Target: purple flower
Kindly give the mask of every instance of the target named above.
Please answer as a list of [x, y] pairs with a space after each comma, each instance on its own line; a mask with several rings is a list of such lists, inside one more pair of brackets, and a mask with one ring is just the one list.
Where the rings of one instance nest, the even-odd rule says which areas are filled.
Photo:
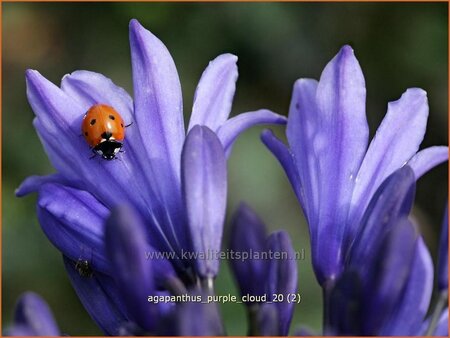
[[60, 336], [61, 333], [56, 323], [53, 315], [47, 303], [38, 295], [32, 292], [25, 292], [19, 299], [16, 305], [13, 324], [5, 330], [5, 336]]
[[[86, 71], [78, 71], [63, 77], [60, 89], [32, 69], [26, 72], [28, 100], [35, 114], [34, 125], [49, 158], [57, 173], [43, 177], [31, 176], [17, 190], [18, 197], [37, 191], [39, 195], [37, 212], [40, 224], [50, 241], [63, 253], [70, 279], [88, 312], [107, 334], [156, 331], [157, 317], [170, 310], [170, 306], [149, 307], [141, 297], [151, 292], [179, 291], [185, 286], [194, 285], [198, 279], [207, 281], [208, 286], [218, 272], [219, 264], [218, 260], [201, 260], [183, 257], [183, 252], [216, 251], [220, 249], [226, 203], [226, 156], [230, 153], [233, 142], [242, 131], [254, 125], [268, 123], [285, 124], [287, 119], [267, 110], [244, 113], [229, 119], [237, 76], [237, 58], [230, 54], [224, 54], [211, 61], [201, 78], [196, 91], [187, 138], [184, 126], [180, 83], [174, 62], [164, 44], [134, 19], [130, 23], [130, 40], [133, 77], [134, 101], [125, 91], [103, 75]], [[117, 110], [127, 124], [133, 123], [127, 130], [123, 148], [125, 152], [115, 161], [106, 161], [99, 158], [90, 159], [90, 148], [80, 135], [81, 121], [88, 108], [99, 103], [107, 104]], [[144, 255], [153, 252], [169, 253], [168, 257], [149, 263]], [[110, 210], [127, 204], [130, 210], [110, 216]], [[130, 214], [136, 215], [126, 224], [120, 221], [120, 217], [128, 218]], [[118, 226], [105, 225], [107, 219]], [[135, 267], [128, 274], [127, 267]]]
[[[288, 295], [297, 293], [297, 263], [295, 259], [295, 253], [288, 234], [284, 231], [278, 231], [267, 236], [264, 223], [258, 217], [248, 206], [242, 203], [233, 218], [229, 248], [236, 254], [236, 259], [232, 259], [230, 262], [242, 296], [266, 296], [269, 303], [251, 302], [246, 303], [250, 319], [249, 330], [249, 335], [287, 335], [294, 311], [295, 302], [288, 302]], [[275, 257], [275, 253], [280, 254]]]
[[399, 100], [389, 103], [387, 113], [369, 146], [368, 141], [369, 132], [365, 112], [366, 87], [363, 74], [351, 47], [345, 45], [325, 68], [319, 81], [311, 79], [300, 79], [295, 83], [289, 113], [287, 129], [288, 148], [269, 131], [264, 131], [262, 135], [263, 141], [281, 163], [291, 183], [308, 221], [311, 239], [313, 264], [316, 275], [321, 285], [338, 277], [344, 266], [344, 261], [366, 209], [375, 192], [389, 175], [406, 163], [410, 164], [417, 179], [427, 171], [448, 158], [448, 148], [444, 146], [431, 147], [418, 152], [419, 146], [424, 136], [428, 114], [428, 106], [426, 94], [423, 90], [416, 88], [408, 89]]
[[356, 236], [345, 259], [343, 271], [337, 280], [325, 286], [326, 322], [325, 333], [336, 335], [356, 335], [395, 336], [424, 335], [424, 329], [429, 323], [425, 318], [429, 308], [433, 287], [433, 266], [430, 254], [415, 226], [408, 218], [414, 198], [415, 178], [413, 170], [407, 165], [390, 175], [375, 193], [368, 206]]
[[[81, 273], [76, 261], [65, 258], [66, 268], [72, 283], [81, 301], [96, 323], [109, 335], [127, 334], [132, 335], [149, 333], [170, 335], [181, 334], [197, 329], [208, 328], [202, 326], [203, 317], [198, 315], [195, 322], [189, 321], [190, 326], [179, 323], [178, 331], [167, 332], [165, 328], [167, 321], [181, 311], [174, 302], [153, 303], [148, 301], [148, 295], [179, 295], [185, 293], [187, 288], [197, 288], [196, 276], [176, 272], [168, 256], [161, 255], [151, 258], [150, 254], [160, 253], [151, 246], [142, 217], [130, 207], [118, 206], [112, 210], [105, 224], [102, 223], [104, 233], [102, 247], [95, 251], [99, 260], [106, 263], [107, 271], [96, 270], [90, 275]], [[196, 125], [189, 133], [182, 151], [183, 183], [183, 193], [192, 237], [198, 236], [201, 240], [197, 243], [193, 240], [193, 253], [219, 251], [225, 210], [226, 186], [226, 167], [224, 151], [216, 134], [207, 127]], [[208, 259], [194, 260], [197, 276], [209, 286], [218, 269], [218, 261]], [[88, 265], [96, 268], [92, 261]], [[203, 307], [203, 303], [193, 307]], [[210, 311], [203, 310], [206, 316]]]

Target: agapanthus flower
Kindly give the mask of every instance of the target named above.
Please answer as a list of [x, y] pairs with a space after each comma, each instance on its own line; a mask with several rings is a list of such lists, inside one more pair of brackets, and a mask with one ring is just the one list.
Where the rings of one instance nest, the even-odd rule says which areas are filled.
[[369, 132], [365, 112], [366, 91], [363, 73], [351, 47], [345, 45], [325, 68], [319, 81], [311, 79], [300, 79], [295, 83], [289, 113], [286, 133], [289, 147], [286, 146], [269, 131], [263, 131], [262, 138], [264, 142], [281, 163], [288, 177], [305, 214], [309, 227], [311, 241], [313, 266], [318, 280], [321, 285], [336, 279], [344, 269], [344, 261], [367, 207], [375, 192], [389, 175], [407, 163], [411, 166], [417, 179], [430, 169], [448, 159], [448, 148], [444, 146], [436, 146], [417, 151], [425, 133], [428, 111], [427, 97], [424, 90], [417, 88], [408, 89], [399, 100], [389, 103], [387, 113], [368, 147]]
[[[425, 318], [428, 312], [433, 288], [433, 263], [429, 252], [414, 223], [408, 218], [414, 201], [415, 179], [413, 170], [407, 165], [396, 171], [386, 179], [375, 193], [369, 204], [346, 257], [343, 271], [330, 289], [326, 299], [325, 324], [325, 334], [339, 335], [406, 336], [424, 335], [431, 321]], [[440, 308], [436, 317], [440, 321], [433, 324], [431, 335], [448, 335], [448, 310]]]
[[[284, 231], [277, 231], [267, 236], [265, 225], [253, 211], [243, 203], [234, 215], [232, 224], [229, 248], [240, 255], [243, 259], [234, 259], [230, 261], [235, 276], [241, 292], [241, 296], [255, 296], [256, 300], [265, 295], [267, 303], [259, 301], [246, 303], [250, 319], [249, 328], [249, 335], [273, 335], [284, 336], [288, 333], [294, 310], [295, 302], [288, 302], [288, 296], [297, 293], [297, 263], [289, 235]], [[283, 253], [278, 258], [274, 256], [264, 257], [264, 253]], [[282, 295], [282, 300], [277, 298], [273, 303], [274, 297], [278, 295]]]
[[[42, 229], [53, 244], [63, 253], [70, 278], [86, 309], [107, 334], [146, 332], [156, 329], [155, 317], [146, 317], [147, 311], [161, 313], [171, 311], [170, 306], [158, 305], [157, 311], [152, 307], [144, 306], [140, 297], [150, 291], [158, 292], [179, 291], [181, 287], [204, 283], [209, 290], [220, 266], [217, 260], [184, 259], [183, 252], [220, 250], [226, 203], [226, 157], [239, 133], [255, 124], [266, 123], [285, 124], [285, 118], [266, 110], [244, 113], [229, 119], [237, 76], [236, 57], [230, 54], [224, 54], [211, 61], [201, 78], [196, 91], [187, 137], [184, 126], [180, 83], [173, 60], [164, 44], [133, 19], [130, 23], [130, 40], [133, 78], [134, 101], [125, 91], [103, 75], [86, 71], [77, 71], [64, 77], [60, 87], [51, 83], [36, 71], [28, 70], [26, 74], [28, 100], [35, 114], [34, 125], [49, 158], [57, 173], [48, 176], [27, 178], [17, 191], [18, 196], [38, 191], [38, 216]], [[113, 107], [130, 126], [126, 129], [123, 151], [115, 161], [106, 161], [99, 157], [91, 159], [91, 151], [80, 133], [82, 117], [89, 108], [98, 103]], [[152, 272], [144, 272], [142, 267], [145, 252], [135, 252], [130, 243], [122, 243], [121, 252], [115, 252], [118, 248], [108, 249], [108, 242], [113, 243], [118, 235], [105, 236], [105, 225], [112, 209], [127, 204], [143, 223], [139, 248], [151, 252], [174, 253], [171, 257], [156, 260], [152, 267]], [[144, 278], [137, 284], [128, 285], [128, 278], [134, 279], [141, 272]], [[137, 269], [128, 272], [127, 267]], [[128, 237], [123, 231], [120, 236]]]
[[22, 294], [16, 304], [13, 324], [5, 329], [5, 336], [60, 336], [61, 333], [50, 308], [43, 298], [34, 292], [27, 292]]

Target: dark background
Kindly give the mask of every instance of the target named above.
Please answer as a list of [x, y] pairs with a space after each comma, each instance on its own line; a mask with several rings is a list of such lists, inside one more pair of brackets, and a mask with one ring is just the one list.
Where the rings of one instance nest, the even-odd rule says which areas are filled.
[[[189, 116], [196, 84], [208, 61], [224, 51], [238, 55], [240, 76], [232, 114], [264, 107], [286, 115], [294, 80], [301, 77], [319, 78], [322, 69], [344, 43], [352, 44], [364, 72], [368, 91], [367, 113], [372, 135], [385, 113], [387, 102], [398, 99], [408, 87], [421, 87], [428, 92], [430, 115], [426, 137], [422, 146], [447, 144], [448, 108], [448, 58], [447, 3], [441, 3], [193, 3], [8, 3], [3, 5], [3, 96], [2, 109], [3, 134], [3, 275], [2, 290], [3, 324], [10, 322], [15, 300], [24, 291], [33, 290], [44, 296], [50, 304], [63, 331], [71, 335], [99, 334], [98, 330], [82, 308], [66, 277], [60, 256], [42, 234], [35, 216], [35, 195], [20, 199], [14, 197], [14, 191], [24, 178], [32, 174], [47, 174], [53, 171], [32, 127], [33, 114], [26, 100], [24, 74], [26, 68], [36, 69], [58, 85], [63, 75], [78, 69], [93, 70], [104, 74], [132, 94], [128, 33], [128, 21], [135, 17], [164, 42], [175, 60], [181, 79], [185, 104], [185, 118]], [[322, 309], [320, 289], [317, 285], [310, 266], [309, 241], [303, 216], [281, 168], [258, 139], [261, 128], [253, 128], [239, 139], [229, 163], [229, 216], [243, 199], [256, 210], [272, 230], [282, 228], [289, 230], [296, 248], [306, 250], [306, 260], [299, 262], [299, 287], [304, 300], [296, 309], [293, 327], [302, 324], [320, 330]], [[442, 165], [419, 181], [415, 212], [434, 258], [439, 229], [447, 193], [447, 165]], [[222, 309], [228, 333], [238, 335], [246, 334], [243, 305], [225, 303]], [[237, 293], [225, 261], [216, 284], [218, 294]], [[283, 128], [274, 128], [280, 136]]]

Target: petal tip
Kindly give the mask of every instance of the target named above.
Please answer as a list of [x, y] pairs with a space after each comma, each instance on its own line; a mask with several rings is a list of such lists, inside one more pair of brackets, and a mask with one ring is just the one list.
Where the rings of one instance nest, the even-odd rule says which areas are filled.
[[134, 39], [136, 39], [146, 33], [151, 35], [150, 31], [146, 30], [140, 23], [137, 19], [131, 19], [129, 24], [129, 28], [130, 40], [133, 38]]
[[26, 194], [23, 190], [21, 186], [19, 186], [19, 187], [15, 189], [14, 194], [17, 197], [24, 197]]
[[25, 74], [27, 78], [32, 76], [37, 73], [38, 75], [38, 71], [33, 69], [26, 69]]
[[205, 126], [197, 124], [193, 126], [190, 132], [191, 133], [193, 134], [202, 133], [205, 127]]
[[139, 29], [143, 27], [142, 26], [139, 22], [138, 20], [133, 18], [133, 19], [130, 20], [129, 24], [129, 28], [130, 30], [134, 30], [134, 31]]
[[146, 39], [150, 38], [148, 37], [157, 38], [147, 29], [136, 19], [131, 19], [129, 24], [129, 28], [130, 36], [137, 37], [143, 36]]
[[90, 73], [89, 71], [77, 70], [74, 71], [66, 74], [62, 77], [62, 81], [66, 80], [70, 78], [74, 78], [84, 73]]
[[26, 83], [35, 81], [39, 79], [39, 77], [43, 77], [42, 76], [37, 70], [30, 69], [27, 69], [25, 72]]
[[349, 45], [344, 45], [339, 51], [335, 58], [339, 67], [345, 67], [351, 65], [357, 65], [357, 69], [358, 67], [360, 72], [360, 68], [359, 63], [355, 55], [353, 48]]
[[408, 88], [405, 93], [406, 93], [414, 95], [419, 96], [426, 98], [427, 96], [427, 92], [421, 88], [415, 87], [411, 88]]
[[40, 187], [36, 184], [35, 179], [36, 176], [32, 176], [27, 178], [15, 189], [14, 193], [16, 197], [23, 197], [31, 193], [37, 192], [38, 188]]
[[242, 201], [241, 201], [238, 206], [235, 212], [235, 216], [237, 217], [241, 217], [249, 219], [249, 218], [253, 218], [253, 216], [257, 216], [256, 215], [252, 209], [246, 202]]
[[273, 137], [274, 135], [272, 130], [270, 129], [264, 129], [261, 133], [260, 137], [263, 142], [268, 138]]
[[294, 90], [298, 90], [300, 89], [308, 86], [312, 84], [310, 83], [316, 83], [317, 81], [317, 80], [310, 78], [300, 78], [296, 80], [294, 84]]
[[409, 88], [404, 92], [402, 94], [400, 98], [394, 101], [388, 102], [388, 107], [393, 106], [397, 106], [402, 107], [402, 105], [409, 105], [408, 109], [419, 109], [420, 106], [426, 109], [428, 115], [428, 103], [427, 92], [421, 88], [413, 87], [414, 88]]
[[220, 60], [231, 63], [237, 63], [238, 59], [239, 58], [235, 55], [230, 53], [223, 53], [225, 54], [221, 54], [214, 59], [214, 61], [216, 60]]
[[341, 49], [340, 52], [346, 55], [354, 55], [354, 51], [352, 47], [349, 45], [348, 44], [344, 45]]

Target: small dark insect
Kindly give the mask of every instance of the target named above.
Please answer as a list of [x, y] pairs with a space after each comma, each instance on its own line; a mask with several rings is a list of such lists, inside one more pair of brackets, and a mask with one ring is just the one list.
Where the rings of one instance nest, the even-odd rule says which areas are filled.
[[77, 262], [75, 266], [75, 268], [81, 277], [85, 277], [87, 278], [92, 277], [93, 273], [93, 271], [90, 266], [89, 262], [80, 258]]

